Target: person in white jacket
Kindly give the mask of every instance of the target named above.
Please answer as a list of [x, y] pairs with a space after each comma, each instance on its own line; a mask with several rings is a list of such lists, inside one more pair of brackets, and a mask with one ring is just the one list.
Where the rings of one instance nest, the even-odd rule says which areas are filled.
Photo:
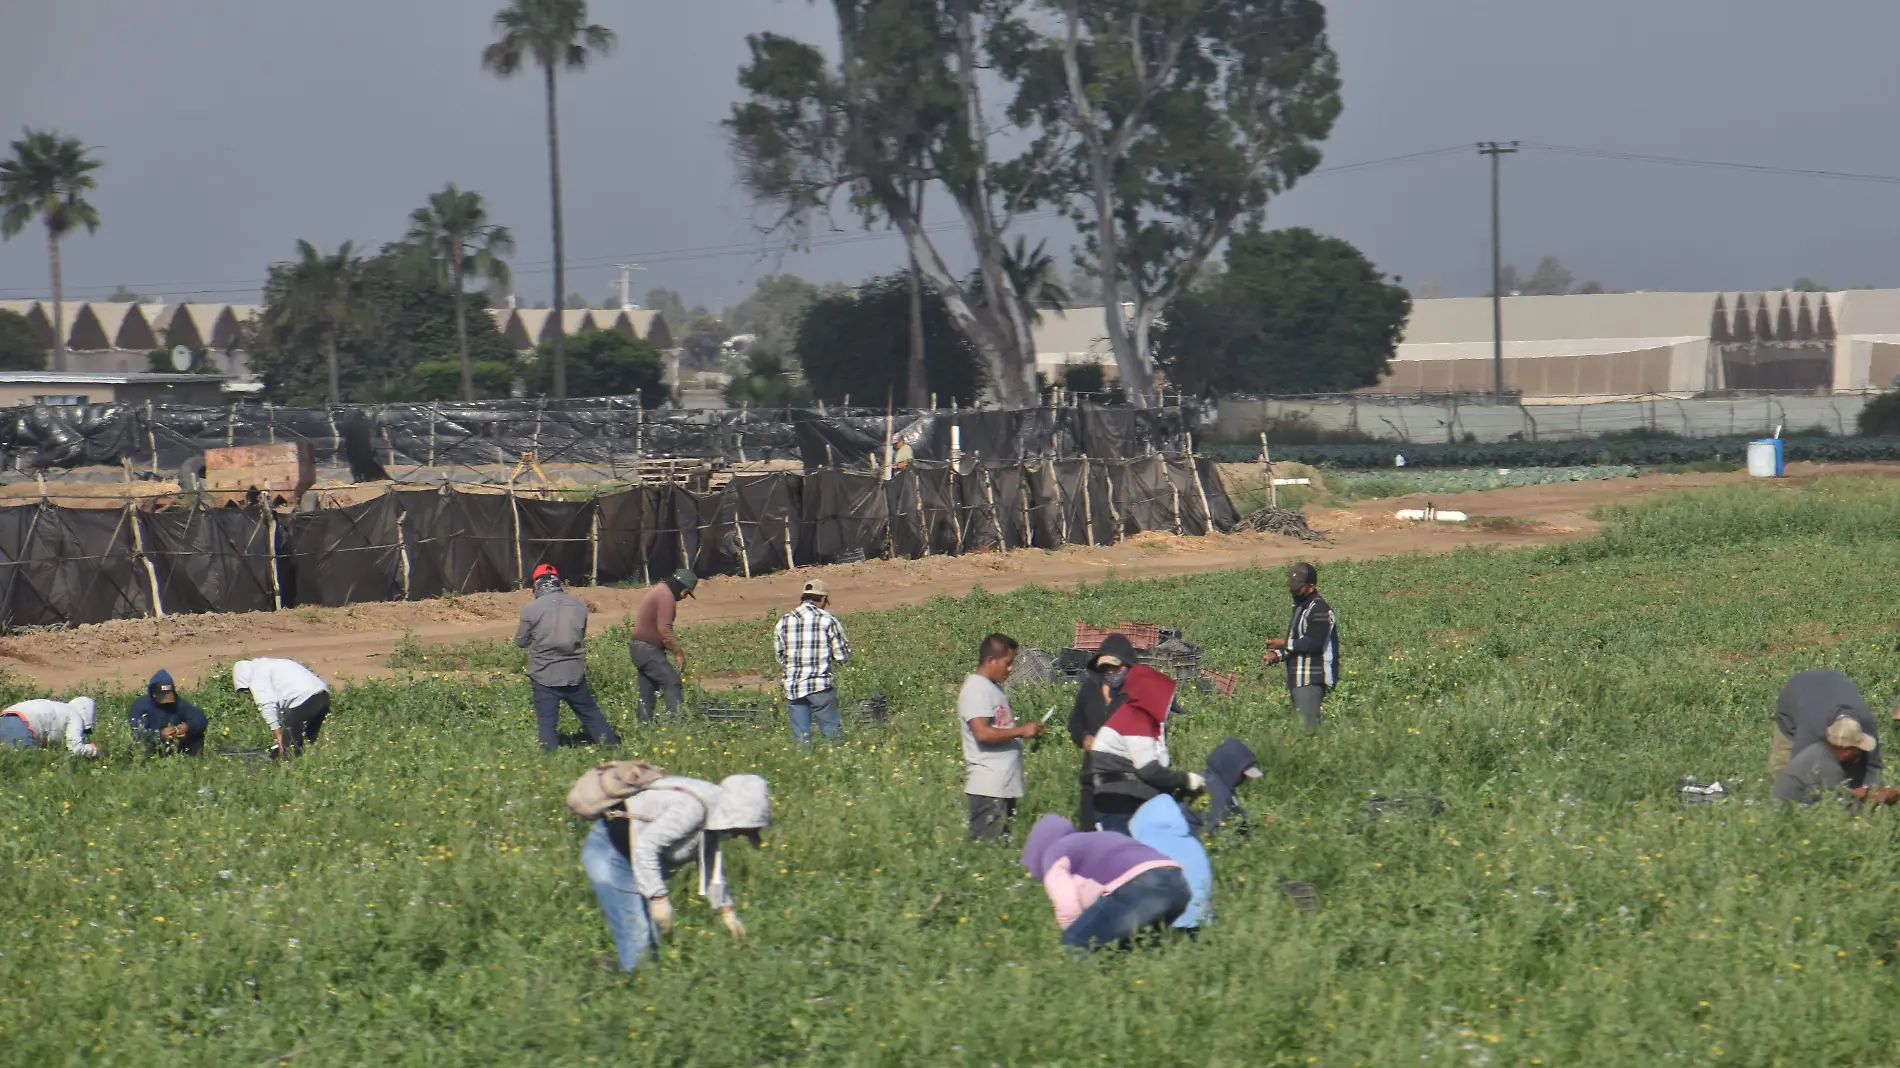
[[633, 971], [646, 951], [657, 946], [659, 935], [671, 933], [674, 912], [666, 877], [689, 864], [697, 864], [700, 894], [717, 910], [725, 927], [741, 941], [746, 933], [724, 879], [720, 842], [727, 837], [744, 836], [758, 846], [760, 831], [771, 823], [768, 783], [760, 776], [743, 774], [727, 777], [718, 784], [683, 776], [667, 776], [595, 821], [582, 846], [582, 863], [615, 941], [620, 969]]
[[304, 665], [292, 660], [272, 658], [257, 658], [236, 662], [233, 667], [234, 688], [239, 691], [249, 691], [267, 725], [271, 728], [276, 742], [271, 756], [283, 755], [288, 740], [290, 752], [300, 754], [305, 742], [314, 742], [330, 709], [328, 685]]
[[87, 736], [94, 728], [96, 709], [92, 697], [80, 696], [66, 702], [44, 699], [25, 700], [0, 710], [0, 746], [32, 748], [48, 748], [55, 739], [63, 738], [70, 753], [96, 759], [100, 753], [98, 746], [88, 741]]

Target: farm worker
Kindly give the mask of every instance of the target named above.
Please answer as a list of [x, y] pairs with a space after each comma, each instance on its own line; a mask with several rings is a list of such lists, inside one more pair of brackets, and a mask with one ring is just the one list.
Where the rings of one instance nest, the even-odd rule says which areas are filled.
[[1311, 563], [1298, 563], [1289, 570], [1287, 583], [1293, 606], [1287, 637], [1268, 639], [1268, 649], [1261, 659], [1268, 665], [1283, 662], [1287, 663], [1287, 680], [1292, 706], [1303, 725], [1316, 729], [1322, 722], [1321, 705], [1324, 697], [1337, 683], [1339, 675], [1339, 647], [1337, 621], [1334, 612], [1317, 591], [1317, 571]]
[[719, 843], [727, 837], [747, 837], [758, 847], [761, 831], [771, 823], [767, 782], [757, 775], [733, 775], [718, 784], [682, 776], [666, 776], [595, 821], [582, 846], [582, 864], [613, 934], [622, 971], [633, 970], [646, 950], [656, 947], [659, 935], [671, 933], [674, 914], [666, 878], [689, 863], [698, 865], [699, 893], [714, 907], [733, 936], [743, 941], [746, 933], [724, 879]]
[[1168, 926], [1188, 910], [1194, 898], [1180, 863], [1151, 847], [1124, 835], [1108, 832], [1078, 832], [1066, 818], [1053, 813], [1042, 816], [1029, 833], [1021, 861], [1050, 897], [1065, 946], [1084, 949], [1128, 942], [1144, 928]]
[[[677, 601], [692, 595], [698, 581], [697, 574], [688, 568], [681, 568], [652, 587], [637, 607], [629, 648], [630, 659], [637, 672], [639, 691], [639, 722], [644, 725], [652, 723], [656, 693], [663, 692], [669, 717], [678, 714], [682, 698], [682, 679], [686, 670], [684, 655], [674, 631]], [[677, 657], [678, 671], [666, 660], [668, 651]]]
[[1038, 737], [1044, 728], [1040, 722], [1017, 724], [1002, 685], [1014, 665], [1018, 642], [1007, 636], [993, 632], [982, 640], [977, 671], [967, 677], [958, 697], [957, 706], [966, 772], [969, 837], [973, 840], [999, 840], [1005, 836], [1024, 787], [1022, 739]]
[[1068, 721], [1068, 729], [1072, 741], [1082, 752], [1077, 826], [1093, 829], [1097, 823], [1089, 752], [1096, 734], [1125, 699], [1121, 690], [1127, 667], [1137, 662], [1137, 655], [1130, 639], [1122, 633], [1112, 633], [1105, 638], [1091, 657], [1084, 675], [1079, 681], [1077, 693]]
[[1798, 750], [1776, 778], [1772, 795], [1779, 801], [1811, 805], [1825, 795], [1843, 791], [1858, 800], [1878, 805], [1893, 804], [1900, 796], [1900, 790], [1854, 785], [1850, 770], [1876, 750], [1877, 742], [1852, 716], [1840, 715], [1826, 728], [1822, 741]]
[[257, 658], [235, 662], [233, 668], [234, 688], [239, 691], [249, 691], [267, 725], [271, 728], [276, 742], [271, 752], [272, 757], [284, 755], [288, 740], [290, 753], [301, 754], [304, 743], [316, 741], [321, 726], [330, 711], [330, 697], [327, 684], [307, 667], [293, 660], [276, 658]]
[[1089, 756], [1098, 828], [1126, 834], [1133, 814], [1148, 800], [1159, 795], [1176, 795], [1200, 792], [1206, 784], [1203, 775], [1171, 769], [1166, 737], [1166, 723], [1174, 707], [1175, 680], [1149, 666], [1137, 665], [1126, 668], [1120, 689], [1125, 699], [1095, 735]]
[[1170, 923], [1177, 930], [1195, 931], [1210, 918], [1210, 905], [1213, 882], [1211, 863], [1203, 846], [1190, 831], [1189, 823], [1180, 804], [1168, 795], [1156, 795], [1139, 808], [1130, 822], [1130, 837], [1177, 862], [1191, 892], [1190, 906]]
[[562, 701], [572, 708], [588, 738], [596, 745], [616, 746], [621, 740], [601, 711], [587, 679], [584, 646], [589, 610], [584, 602], [567, 592], [555, 566], [544, 562], [532, 572], [533, 597], [523, 609], [513, 644], [530, 650], [527, 671], [531, 684], [540, 744], [545, 752], [554, 753], [562, 743], [558, 729]]
[[166, 670], [160, 669], [149, 680], [146, 694], [131, 704], [127, 715], [133, 737], [143, 743], [150, 752], [168, 749], [192, 755], [200, 754], [208, 722], [206, 714], [193, 703], [179, 696], [173, 679]]
[[829, 610], [828, 586], [822, 579], [805, 582], [798, 607], [780, 619], [774, 631], [775, 658], [781, 665], [792, 730], [799, 744], [811, 743], [814, 718], [826, 738], [835, 741], [842, 738], [833, 665], [849, 662], [850, 646], [840, 622]]
[[1794, 674], [1784, 685], [1778, 695], [1769, 766], [1770, 776], [1779, 776], [1793, 755], [1820, 743], [1836, 719], [1844, 715], [1854, 720], [1873, 744], [1857, 756], [1846, 769], [1851, 787], [1876, 786], [1881, 784], [1882, 760], [1877, 741], [1877, 721], [1856, 687], [1843, 673], [1833, 669], [1812, 669]]
[[1208, 805], [1205, 815], [1189, 819], [1197, 837], [1206, 837], [1226, 828], [1245, 835], [1247, 828], [1247, 814], [1236, 800], [1239, 788], [1249, 779], [1260, 778], [1263, 774], [1251, 749], [1241, 740], [1229, 737], [1217, 746], [1207, 759], [1205, 778]]
[[96, 759], [100, 754], [99, 747], [86, 740], [95, 724], [96, 707], [93, 698], [79, 695], [68, 702], [45, 699], [31, 699], [11, 705], [0, 711], [0, 746], [19, 748], [49, 748], [55, 739], [63, 738], [70, 753]]

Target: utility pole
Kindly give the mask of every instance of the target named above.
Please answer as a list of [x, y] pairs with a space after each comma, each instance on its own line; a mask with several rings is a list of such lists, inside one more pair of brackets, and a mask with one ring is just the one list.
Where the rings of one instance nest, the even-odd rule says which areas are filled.
[[646, 269], [638, 264], [617, 264], [616, 268], [619, 273], [619, 283], [622, 310], [631, 310], [634, 306], [630, 298], [631, 272]]
[[1493, 307], [1494, 403], [1502, 405], [1505, 391], [1502, 361], [1502, 285], [1500, 197], [1500, 162], [1502, 155], [1518, 153], [1519, 141], [1504, 142], [1479, 142], [1477, 148], [1480, 155], [1489, 156], [1491, 163], [1491, 199], [1493, 290], [1492, 299]]

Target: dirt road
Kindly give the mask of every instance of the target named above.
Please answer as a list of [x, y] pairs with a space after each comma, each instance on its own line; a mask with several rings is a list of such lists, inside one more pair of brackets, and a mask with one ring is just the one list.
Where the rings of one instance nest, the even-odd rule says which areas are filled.
[[[1332, 531], [1330, 543], [1312, 544], [1277, 535], [1217, 535], [1200, 539], [1147, 533], [1111, 547], [1084, 547], [834, 566], [744, 579], [716, 576], [702, 581], [696, 598], [681, 605], [680, 624], [769, 617], [792, 605], [805, 578], [822, 572], [841, 611], [890, 608], [981, 587], [999, 593], [1032, 583], [1065, 588], [1107, 576], [1144, 577], [1282, 564], [1298, 558], [1322, 561], [1444, 551], [1475, 545], [1514, 546], [1585, 536], [1595, 529], [1591, 509], [1661, 491], [1745, 480], [1746, 475], [1668, 475], [1434, 496], [1434, 503], [1479, 517], [1508, 517], [1516, 522], [1425, 526], [1393, 519], [1395, 509], [1419, 505], [1425, 497], [1366, 501], [1342, 510], [1308, 509], [1312, 526]], [[375, 603], [336, 608], [300, 608], [274, 613], [180, 616], [89, 625], [72, 630], [0, 637], [0, 668], [57, 691], [89, 684], [109, 689], [139, 686], [161, 666], [185, 681], [245, 656], [289, 656], [304, 662], [327, 678], [342, 680], [384, 674], [387, 657], [407, 633], [426, 646], [511, 637], [526, 592], [471, 595], [416, 603]], [[575, 591], [612, 621], [633, 608], [642, 590], [601, 588]], [[1809, 479], [1822, 472], [1900, 475], [1900, 465], [1800, 465], [1790, 467], [1791, 482]]]

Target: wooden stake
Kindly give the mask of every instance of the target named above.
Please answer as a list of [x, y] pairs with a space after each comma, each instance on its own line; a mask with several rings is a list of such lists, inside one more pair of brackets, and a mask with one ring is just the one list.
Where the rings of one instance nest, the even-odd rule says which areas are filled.
[[403, 598], [406, 602], [411, 596], [411, 562], [403, 530], [406, 514], [398, 509], [395, 527], [396, 540], [398, 549]]
[[144, 567], [149, 581], [153, 613], [156, 618], [165, 618], [166, 613], [163, 606], [159, 583], [154, 566], [149, 557], [145, 554], [140, 527], [128, 484], [127, 496], [124, 514], [131, 526], [134, 554]]
[[1203, 535], [1214, 533], [1211, 511], [1205, 491], [1203, 483], [1199, 475], [1197, 458], [1193, 451], [1191, 434], [1188, 438], [1189, 453], [1188, 458], [1189, 467], [1201, 506], [1204, 526]]
[[523, 586], [522, 572], [524, 567], [519, 506], [512, 477], [507, 486], [507, 491], [511, 508], [514, 553], [517, 565], [515, 574], [517, 590]]
[[590, 561], [589, 586], [599, 586], [598, 571], [600, 544], [600, 517], [598, 501], [595, 500], [590, 525], [589, 541], [590, 547]]
[[1091, 464], [1086, 454], [1081, 454], [1083, 465], [1081, 482], [1083, 495], [1082, 503], [1085, 544], [1094, 547], [1090, 489], [1091, 477]]
[[[279, 573], [276, 537], [275, 509], [267, 506], [265, 512], [267, 530], [269, 566], [268, 573], [274, 610], [283, 610], [283, 605]], [[198, 507], [202, 507], [202, 498]]]

